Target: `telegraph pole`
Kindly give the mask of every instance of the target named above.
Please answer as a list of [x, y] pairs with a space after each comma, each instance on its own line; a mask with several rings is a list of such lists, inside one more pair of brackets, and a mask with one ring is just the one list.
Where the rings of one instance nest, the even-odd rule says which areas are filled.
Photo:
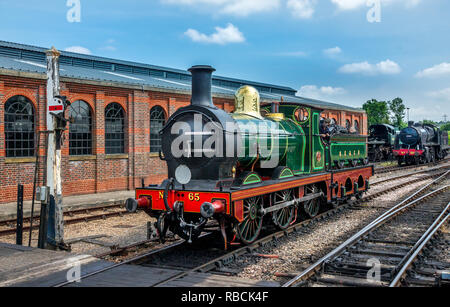
[[444, 123], [447, 123], [447, 118], [448, 116], [447, 115], [443, 115], [444, 121]]
[[62, 130], [58, 127], [60, 126], [56, 114], [64, 114], [64, 106], [59, 98], [60, 91], [59, 76], [59, 60], [60, 52], [53, 47], [46, 52], [47, 64], [47, 109], [46, 107], [48, 139], [46, 185], [50, 189], [49, 193], [50, 197], [49, 202], [49, 218], [47, 240], [50, 246], [56, 249], [64, 246], [64, 231], [62, 201], [61, 160], [61, 138]]

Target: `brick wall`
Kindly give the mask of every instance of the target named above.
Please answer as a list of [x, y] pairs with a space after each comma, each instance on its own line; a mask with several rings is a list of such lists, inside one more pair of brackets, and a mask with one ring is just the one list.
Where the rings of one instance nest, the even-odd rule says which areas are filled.
[[[83, 100], [90, 106], [92, 118], [92, 140], [93, 151], [91, 156], [69, 156], [69, 135], [68, 130], [64, 133], [65, 141], [62, 147], [62, 165], [63, 195], [73, 195], [131, 189], [141, 185], [142, 178], [146, 184], [156, 184], [161, 182], [166, 178], [167, 174], [165, 163], [161, 161], [157, 155], [150, 153], [150, 109], [158, 104], [166, 111], [166, 118], [172, 114], [179, 108], [189, 104], [190, 96], [160, 92], [138, 91], [130, 89], [96, 86], [77, 83], [67, 83], [61, 82], [61, 94], [67, 96], [70, 101]], [[5, 158], [4, 123], [4, 103], [10, 98], [16, 95], [26, 96], [34, 105], [36, 131], [45, 131], [46, 119], [46, 89], [45, 80], [0, 76], [0, 203], [16, 201], [17, 184], [23, 184], [25, 188], [25, 198], [30, 200], [32, 193], [34, 170], [34, 157], [24, 158]], [[105, 107], [112, 102], [119, 103], [125, 111], [125, 155], [105, 155]], [[46, 144], [46, 135], [41, 133], [39, 156], [38, 185], [42, 185], [45, 180]], [[229, 110], [233, 109], [233, 100], [217, 99], [216, 104]], [[66, 126], [70, 129], [70, 123]]]
[[[166, 164], [160, 160], [157, 154], [150, 153], [150, 109], [156, 105], [160, 106], [165, 110], [166, 118], [174, 113], [178, 108], [188, 105], [190, 101], [190, 95], [152, 91], [139, 91], [131, 89], [99, 86], [80, 83], [61, 82], [61, 94], [67, 96], [70, 101], [83, 100], [90, 106], [92, 117], [92, 156], [69, 156], [69, 132], [65, 131], [65, 141], [62, 147], [62, 167], [63, 195], [72, 195], [122, 190], [127, 189], [131, 190], [140, 185], [143, 178], [146, 184], [156, 184], [162, 182], [167, 176]], [[32, 101], [35, 111], [36, 131], [46, 131], [46, 87], [45, 80], [40, 80], [21, 77], [0, 76], [0, 203], [16, 201], [17, 184], [23, 184], [25, 188], [25, 198], [30, 200], [32, 193], [34, 170], [34, 158], [5, 158], [4, 121], [4, 104], [8, 98], [18, 95], [23, 95]], [[108, 104], [114, 102], [120, 104], [125, 111], [125, 155], [105, 155], [105, 108]], [[46, 143], [46, 134], [41, 134], [40, 141], [38, 179], [38, 185], [42, 185], [45, 181]], [[234, 109], [234, 101], [230, 99], [214, 98], [215, 105], [229, 112]], [[340, 121], [345, 118], [356, 119], [361, 119], [361, 113], [338, 112], [330, 111], [329, 116], [338, 116]]]

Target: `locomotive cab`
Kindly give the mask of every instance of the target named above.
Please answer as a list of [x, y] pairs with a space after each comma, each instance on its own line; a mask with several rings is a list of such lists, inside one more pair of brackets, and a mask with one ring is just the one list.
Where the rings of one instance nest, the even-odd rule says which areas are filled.
[[373, 162], [381, 161], [386, 160], [390, 160], [393, 158], [392, 151], [394, 147], [396, 138], [398, 131], [393, 126], [385, 124], [380, 124], [376, 125], [372, 125], [369, 127], [368, 150], [369, 160]]

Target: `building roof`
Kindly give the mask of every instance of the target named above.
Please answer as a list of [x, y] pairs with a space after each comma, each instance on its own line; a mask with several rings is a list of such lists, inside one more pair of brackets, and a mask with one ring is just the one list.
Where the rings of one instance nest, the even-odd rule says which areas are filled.
[[[189, 72], [182, 70], [107, 58], [62, 51], [60, 58], [60, 77], [65, 78], [92, 81], [111, 84], [119, 84], [123, 86], [141, 87], [186, 93], [190, 93], [191, 77]], [[289, 87], [213, 75], [212, 88], [213, 95], [232, 98], [236, 89], [243, 85], [252, 85], [258, 90], [263, 101], [280, 101], [282, 96], [284, 101], [311, 105], [327, 109], [346, 110], [363, 112], [361, 109], [323, 101], [296, 96], [296, 90]], [[46, 75], [46, 61], [45, 48], [9, 42], [0, 41], [0, 71], [10, 71]]]

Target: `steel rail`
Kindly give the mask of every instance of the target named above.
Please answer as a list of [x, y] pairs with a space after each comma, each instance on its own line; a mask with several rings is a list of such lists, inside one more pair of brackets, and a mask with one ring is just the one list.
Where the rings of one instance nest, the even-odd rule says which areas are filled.
[[[332, 215], [343, 210], [346, 207], [351, 206], [350, 203], [320, 214], [311, 220], [307, 220], [291, 226], [285, 230], [280, 231], [269, 235], [256, 241], [250, 245], [241, 247], [231, 252], [216, 258], [206, 263], [176, 275], [169, 279], [164, 280], [153, 286], [161, 285], [184, 276], [193, 272], [202, 271], [209, 271], [217, 267], [217, 264], [224, 260], [235, 257], [247, 253], [253, 249], [255, 249], [267, 242], [277, 239], [297, 230], [309, 224], [314, 220], [318, 220]], [[188, 243], [185, 241], [179, 241], [160, 249], [155, 250], [115, 264], [94, 272], [81, 276], [81, 280], [90, 277], [125, 264], [129, 264], [137, 262], [148, 257]], [[63, 287], [72, 283], [73, 282], [66, 282], [59, 284], [53, 287]], [[201, 236], [202, 238], [212, 235], [209, 233]], [[113, 250], [111, 254], [116, 253]]]
[[[73, 224], [107, 218], [119, 216], [130, 213], [125, 210], [124, 211], [105, 213], [70, 219], [67, 219], [63, 222], [68, 225]], [[89, 211], [98, 211], [110, 209], [116, 209], [124, 206], [121, 204], [112, 204], [104, 206], [91, 208], [80, 209], [72, 211], [68, 211], [64, 212], [64, 216], [70, 216], [77, 215], [90, 214]], [[411, 175], [423, 173], [439, 169], [439, 167], [433, 167], [435, 168], [421, 170], [398, 176], [377, 181], [370, 183], [372, 186], [380, 184], [384, 182], [404, 178]], [[7, 229], [0, 230], [0, 236], [15, 234], [17, 229], [11, 228]], [[0, 221], [0, 226], [2, 226], [15, 223], [15, 219]], [[38, 229], [39, 225], [38, 223], [37, 225], [33, 225], [33, 229]], [[24, 226], [24, 230], [30, 230], [30, 226]], [[29, 220], [32, 218], [28, 217], [23, 220]], [[421, 177], [414, 182], [420, 181]], [[33, 217], [35, 218], [39, 218], [39, 215]]]
[[282, 287], [290, 287], [294, 285], [298, 282], [308, 277], [322, 267], [324, 263], [338, 255], [356, 242], [362, 237], [370, 231], [374, 229], [398, 213], [424, 199], [443, 190], [449, 189], [450, 185], [431, 192], [412, 201], [412, 199], [438, 182], [442, 180], [450, 174], [448, 170], [446, 173], [430, 183], [426, 185], [416, 192], [411, 195], [401, 202], [385, 212], [340, 245], [329, 253], [320, 259], [301, 273], [283, 285]]
[[428, 172], [431, 172], [437, 170], [441, 170], [442, 168], [446, 168], [450, 167], [450, 163], [449, 165], [436, 166], [431, 168], [425, 169], [420, 170], [407, 173], [402, 175], [386, 178], [385, 178], [371, 182], [370, 183], [371, 186], [377, 185], [386, 182], [404, 178], [408, 177], [412, 175], [421, 174]]
[[[286, 235], [294, 229], [300, 226], [306, 222], [312, 222], [310, 221], [307, 221], [300, 223], [290, 227], [287, 229], [268, 236], [260, 239], [253, 243], [249, 246], [245, 246], [238, 249], [228, 254], [222, 256], [206, 263], [190, 270], [182, 272], [165, 280], [158, 283], [153, 286], [159, 286], [186, 276], [192, 273], [196, 272], [200, 272], [204, 269], [218, 262], [231, 256], [242, 254], [242, 252], [246, 252], [249, 251], [256, 246], [259, 246], [262, 242], [267, 241], [267, 238], [278, 237]], [[418, 191], [413, 195], [409, 197], [400, 204], [402, 204], [411, 199], [415, 196], [424, 191], [424, 187]], [[428, 195], [424, 195], [421, 199], [430, 196]], [[426, 186], [431, 186], [435, 181]], [[449, 170], [444, 176], [449, 174], [450, 172]], [[438, 178], [440, 180], [444, 177], [442, 176]], [[419, 200], [414, 200], [413, 203], [417, 202]], [[320, 216], [318, 216], [312, 220], [314, 220]], [[322, 214], [329, 213], [326, 212]], [[435, 193], [435, 191], [431, 193]]]
[[[126, 264], [130, 264], [132, 263], [164, 251], [186, 244], [186, 241], [178, 241], [176, 242], [158, 249], [153, 250], [149, 252], [123, 261], [101, 269], [87, 274], [80, 277], [80, 280], [84, 279], [112, 269]], [[68, 281], [52, 286], [55, 287], [63, 287], [73, 283], [77, 281], [75, 280], [73, 281]], [[201, 238], [209, 237], [210, 233], [205, 235], [201, 236]]]
[[439, 161], [422, 164], [413, 165], [405, 166], [391, 166], [385, 167], [375, 168], [375, 174], [382, 174], [390, 172], [399, 170], [403, 170], [415, 168], [424, 167], [432, 165], [434, 165], [436, 166], [442, 163], [448, 162], [450, 158], [446, 158]]
[[424, 248], [433, 237], [440, 228], [446, 223], [450, 216], [448, 213], [443, 220], [442, 218], [450, 208], [450, 202], [439, 216], [426, 232], [411, 250], [413, 253], [405, 257], [405, 262], [398, 272], [397, 274], [388, 287], [397, 287], [401, 285], [402, 279], [406, 272], [410, 267], [416, 259], [418, 255], [422, 252]]
[[[78, 209], [63, 212], [64, 216], [67, 216], [72, 217], [75, 215], [90, 214], [90, 211], [98, 211], [110, 209], [115, 209], [120, 208], [124, 206], [124, 201], [122, 202], [118, 202], [97, 207], [93, 207]], [[6, 225], [8, 224], [15, 223], [17, 219], [13, 219], [1, 220], [0, 222], [0, 226]], [[39, 214], [35, 214], [33, 219], [37, 219], [41, 216]], [[24, 223], [26, 220], [28, 223], [31, 217], [24, 217]]]
[[[127, 211], [125, 210], [123, 211], [109, 212], [98, 214], [92, 215], [88, 215], [83, 217], [79, 217], [70, 219], [65, 219], [63, 224], [68, 225], [75, 224], [83, 222], [87, 222], [95, 220], [103, 219], [120, 216], [128, 214], [131, 214]], [[0, 230], [0, 236], [8, 235], [17, 233], [16, 232], [16, 228], [10, 228], [12, 229], [8, 229]], [[31, 226], [32, 225], [28, 225], [23, 227], [23, 230], [30, 230]], [[39, 224], [34, 224], [32, 229], [37, 229], [39, 228]], [[84, 213], [78, 213], [78, 214], [82, 214]], [[84, 214], [89, 214], [90, 213], [86, 213]], [[106, 207], [104, 208], [108, 208], [110, 207]]]
[[397, 266], [397, 267], [401, 267], [409, 259], [411, 255], [420, 245], [423, 241], [433, 229], [440, 221], [445, 214], [448, 210], [450, 206], [450, 202], [435, 220], [433, 223], [427, 230], [419, 239], [410, 250], [402, 259]]

